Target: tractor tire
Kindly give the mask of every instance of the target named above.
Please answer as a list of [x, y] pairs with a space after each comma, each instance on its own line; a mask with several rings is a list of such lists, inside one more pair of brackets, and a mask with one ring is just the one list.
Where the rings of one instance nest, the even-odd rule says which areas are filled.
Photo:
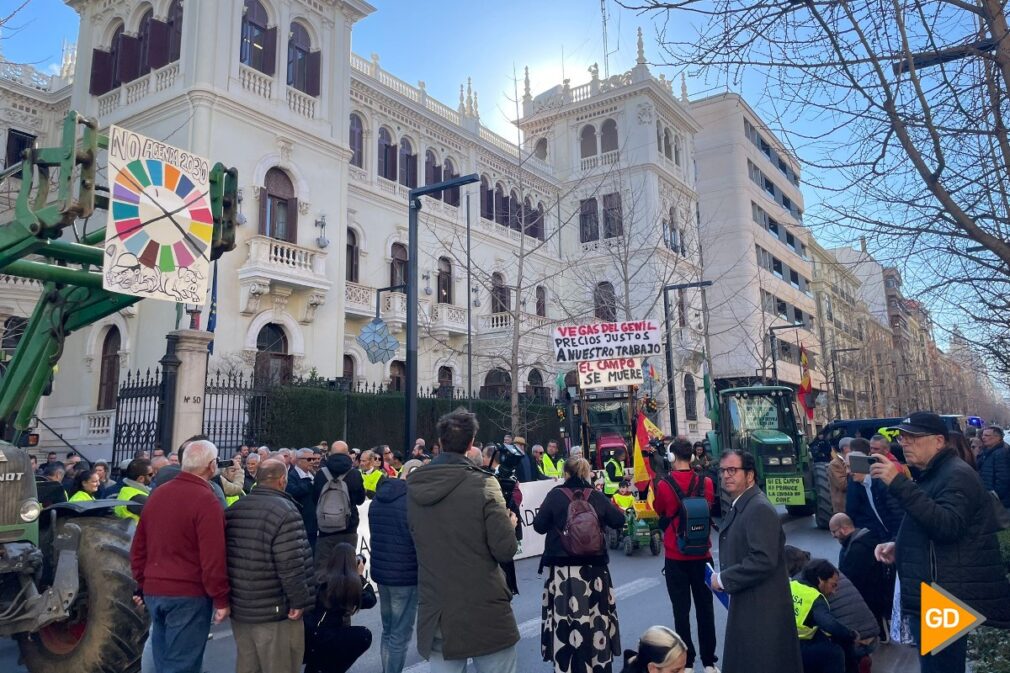
[[609, 549], [614, 550], [618, 549], [621, 544], [621, 533], [617, 530], [608, 528], [606, 534], [607, 541]]
[[630, 557], [634, 555], [635, 547], [634, 542], [631, 536], [627, 536], [624, 540], [623, 546], [625, 555]]
[[663, 540], [661, 532], [655, 531], [650, 538], [650, 551], [653, 556], [658, 556], [663, 550]]
[[828, 529], [830, 520], [834, 513], [831, 495], [831, 489], [828, 474], [828, 463], [814, 463], [813, 468], [814, 485], [816, 496], [816, 503], [815, 520], [817, 528], [824, 530]]
[[18, 641], [23, 662], [29, 673], [140, 673], [144, 645], [148, 635], [150, 620], [146, 610], [135, 606], [132, 599], [137, 585], [132, 576], [129, 556], [134, 526], [131, 521], [117, 518], [81, 517], [62, 520], [59, 526], [76, 525], [81, 529], [78, 557], [80, 585], [69, 619], [49, 625], [38, 632], [19, 636]]

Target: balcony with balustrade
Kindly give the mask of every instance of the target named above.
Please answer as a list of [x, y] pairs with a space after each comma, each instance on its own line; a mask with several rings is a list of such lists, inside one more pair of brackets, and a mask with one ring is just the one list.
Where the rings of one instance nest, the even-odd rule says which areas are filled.
[[444, 339], [451, 335], [467, 335], [467, 309], [453, 304], [439, 303], [432, 306], [431, 311], [430, 329], [432, 336]]
[[403, 330], [406, 323], [407, 303], [406, 294], [398, 292], [393, 292], [389, 293], [383, 293], [381, 301], [381, 316], [386, 323], [391, 333], [397, 333]]
[[[327, 255], [323, 250], [307, 248], [285, 241], [257, 234], [247, 241], [248, 253], [246, 260], [239, 270], [239, 281], [244, 288], [253, 288], [252, 297], [259, 297], [269, 289], [289, 296], [293, 294], [303, 293], [313, 295], [317, 298], [323, 297], [333, 284], [326, 276], [325, 264]], [[313, 302], [318, 306], [323, 300]]]
[[122, 118], [134, 113], [141, 108], [147, 108], [174, 95], [182, 84], [179, 61], [175, 61], [156, 69], [97, 97], [98, 117], [104, 121], [109, 117]]
[[373, 318], [375, 315], [375, 303], [376, 289], [373, 287], [352, 282], [346, 280], [345, 285], [345, 292], [344, 311], [346, 315], [367, 318]]

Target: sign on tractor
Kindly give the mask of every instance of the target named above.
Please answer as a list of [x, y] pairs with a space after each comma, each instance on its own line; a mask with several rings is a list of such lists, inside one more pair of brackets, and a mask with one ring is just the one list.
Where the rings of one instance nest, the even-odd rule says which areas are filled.
[[557, 362], [577, 362], [619, 358], [644, 357], [661, 354], [660, 326], [658, 322], [649, 320], [597, 323], [574, 326], [563, 326], [555, 328], [553, 335], [553, 344]]
[[577, 367], [581, 389], [587, 389], [617, 386], [642, 385], [644, 382], [641, 358], [613, 358], [602, 360], [577, 362]]

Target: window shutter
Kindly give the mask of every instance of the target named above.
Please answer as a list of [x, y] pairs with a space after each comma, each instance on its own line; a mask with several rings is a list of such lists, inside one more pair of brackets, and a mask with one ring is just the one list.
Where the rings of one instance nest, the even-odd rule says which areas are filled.
[[268, 226], [267, 213], [267, 208], [268, 194], [265, 188], [261, 187], [259, 189], [259, 235], [266, 235]]
[[140, 76], [140, 52], [141, 46], [138, 38], [123, 34], [120, 38], [119, 47], [118, 70], [116, 74], [117, 82], [126, 83], [135, 80]]
[[112, 89], [113, 76], [112, 67], [112, 52], [98, 49], [94, 49], [92, 57], [91, 76], [89, 90], [90, 94], [98, 96], [106, 93]]
[[297, 198], [289, 198], [287, 201], [287, 240], [291, 243], [297, 243], [298, 206], [298, 202]]
[[149, 27], [148, 63], [152, 70], [162, 67], [170, 62], [170, 36], [171, 26], [167, 23], [151, 19]]
[[274, 75], [276, 68], [277, 32], [277, 26], [266, 29], [264, 36], [264, 68], [263, 73], [269, 75]]
[[310, 96], [316, 97], [320, 95], [321, 65], [321, 50], [317, 50], [309, 54], [307, 60], [307, 72], [306, 93]]

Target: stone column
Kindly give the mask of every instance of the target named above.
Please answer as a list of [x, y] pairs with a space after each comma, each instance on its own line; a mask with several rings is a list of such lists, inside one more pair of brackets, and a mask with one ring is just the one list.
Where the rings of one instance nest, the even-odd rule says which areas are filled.
[[189, 329], [170, 332], [167, 339], [175, 342], [174, 357], [176, 366], [174, 394], [171, 390], [167, 391], [166, 412], [170, 408], [173, 413], [166, 413], [165, 420], [171, 434], [168, 438], [170, 442], [167, 446], [163, 443], [165, 450], [176, 450], [181, 442], [190, 437], [203, 432], [204, 402], [208, 356], [208, 346], [214, 335], [209, 332]]

